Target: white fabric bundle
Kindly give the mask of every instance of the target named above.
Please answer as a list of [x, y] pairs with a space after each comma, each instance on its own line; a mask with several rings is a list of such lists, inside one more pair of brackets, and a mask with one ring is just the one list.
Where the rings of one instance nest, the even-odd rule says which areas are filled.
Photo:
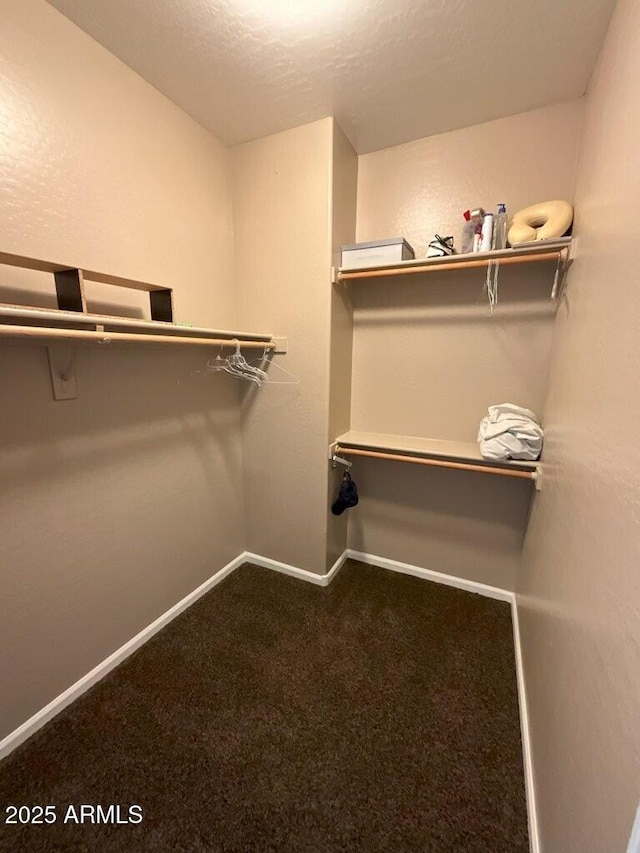
[[507, 403], [489, 407], [487, 416], [481, 420], [478, 437], [482, 458], [501, 461], [510, 459], [537, 460], [541, 453], [543, 441], [543, 432], [534, 413], [527, 409], [511, 404]]

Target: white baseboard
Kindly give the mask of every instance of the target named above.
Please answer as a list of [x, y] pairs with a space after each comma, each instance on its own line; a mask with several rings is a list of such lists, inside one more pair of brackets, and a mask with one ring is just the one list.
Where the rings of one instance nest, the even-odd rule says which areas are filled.
[[0, 741], [0, 760], [6, 756], [117, 666], [160, 630], [232, 572], [245, 561], [245, 555], [241, 554], [213, 575], [201, 585], [160, 616], [67, 689]]
[[348, 552], [345, 550], [327, 573], [323, 575], [318, 574], [266, 557], [250, 552], [245, 552], [243, 556], [245, 561], [266, 568], [303, 580], [319, 586], [327, 586], [334, 577], [347, 558]]
[[374, 555], [348, 549], [346, 553], [348, 557], [371, 565], [415, 576], [426, 580], [472, 592], [491, 598], [510, 602], [514, 601], [514, 593], [510, 591], [478, 582], [438, 572], [432, 570]]
[[331, 582], [344, 563], [348, 558], [348, 552], [346, 549], [339, 558], [335, 562], [331, 568], [325, 576], [327, 579], [327, 585]]
[[626, 853], [640, 853], [640, 804], [637, 808], [630, 838], [628, 844]]
[[518, 695], [524, 770], [530, 847], [531, 853], [540, 853], [540, 846], [532, 756], [530, 734], [526, 688], [523, 664], [517, 600], [514, 594], [512, 601], [512, 618], [515, 654]]

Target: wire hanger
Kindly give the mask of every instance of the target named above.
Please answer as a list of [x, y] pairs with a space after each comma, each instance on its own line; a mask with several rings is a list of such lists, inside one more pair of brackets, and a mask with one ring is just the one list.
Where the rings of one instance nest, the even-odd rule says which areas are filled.
[[[266, 346], [261, 357], [249, 363], [241, 352], [241, 343], [233, 338], [236, 346], [235, 352], [224, 358], [221, 351], [224, 345], [220, 345], [220, 350], [215, 358], [210, 358], [203, 369], [194, 371], [194, 373], [209, 373], [223, 371], [242, 379], [254, 382], [260, 387], [264, 384], [275, 385], [281, 385], [300, 384], [297, 376], [272, 360], [273, 352]], [[267, 366], [271, 370], [275, 369], [291, 378], [286, 380], [272, 379], [268, 373], [262, 369], [262, 365]]]
[[[243, 369], [242, 364], [244, 358], [239, 352], [240, 346], [239, 342], [236, 342], [236, 354], [225, 358], [222, 357], [222, 344], [216, 357], [207, 361], [204, 371], [200, 370], [194, 372], [214, 372], [223, 371], [240, 378], [254, 382], [260, 386], [263, 381], [260, 375], [263, 371], [255, 372], [252, 368], [248, 370]], [[240, 359], [236, 358], [237, 355], [240, 355]]]
[[[292, 385], [299, 384], [300, 380], [296, 375], [273, 360], [274, 352], [270, 348], [265, 347], [263, 354], [259, 357], [249, 362], [250, 365], [257, 364], [268, 366], [269, 373], [265, 373], [266, 379], [266, 383], [270, 385]], [[271, 373], [274, 369], [280, 373], [291, 378], [281, 380], [272, 378]]]
[[256, 379], [259, 385], [263, 382], [268, 382], [268, 377], [266, 372], [257, 367], [250, 365], [246, 360], [240, 349], [240, 343], [236, 341], [236, 351], [227, 359], [231, 367], [235, 369], [249, 378]]

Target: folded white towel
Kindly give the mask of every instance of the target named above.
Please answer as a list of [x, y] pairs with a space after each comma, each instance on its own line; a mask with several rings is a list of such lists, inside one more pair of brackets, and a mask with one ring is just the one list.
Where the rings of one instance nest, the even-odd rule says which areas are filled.
[[478, 436], [478, 440], [483, 458], [500, 461], [511, 459], [518, 459], [531, 461], [539, 459], [543, 442], [543, 432], [534, 413], [527, 409], [508, 403], [489, 407], [487, 416], [481, 420]]

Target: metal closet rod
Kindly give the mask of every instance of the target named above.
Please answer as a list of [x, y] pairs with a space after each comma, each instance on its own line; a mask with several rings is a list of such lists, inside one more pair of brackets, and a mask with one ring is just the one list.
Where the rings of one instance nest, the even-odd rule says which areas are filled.
[[420, 464], [424, 465], [493, 474], [533, 480], [537, 480], [537, 471], [526, 471], [514, 469], [501, 468], [484, 465], [480, 465], [407, 455], [395, 454], [368, 450], [347, 448], [337, 445], [334, 452], [345, 454]]
[[66, 329], [13, 325], [0, 325], [0, 336], [16, 338], [45, 338], [69, 340], [80, 340], [93, 341], [104, 344], [112, 342], [165, 343], [185, 345], [234, 347], [239, 343], [242, 348], [273, 349], [277, 346], [274, 341], [265, 341], [247, 340], [239, 337], [234, 339], [191, 337], [175, 335], [139, 334], [120, 332], [109, 332], [88, 330]]

